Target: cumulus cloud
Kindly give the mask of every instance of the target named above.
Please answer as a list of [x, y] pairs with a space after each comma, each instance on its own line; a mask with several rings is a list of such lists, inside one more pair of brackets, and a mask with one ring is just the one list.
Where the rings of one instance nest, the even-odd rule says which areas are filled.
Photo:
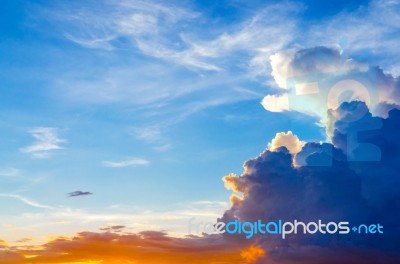
[[294, 154], [300, 152], [301, 149], [304, 144], [304, 142], [300, 141], [298, 137], [291, 132], [293, 131], [288, 131], [287, 133], [283, 132], [277, 133], [274, 139], [268, 144], [268, 148], [272, 151], [276, 151], [277, 150], [281, 147], [286, 147], [286, 148], [290, 153]]
[[338, 108], [341, 103], [358, 100], [365, 102], [372, 113], [385, 117], [390, 109], [396, 108], [400, 103], [400, 86], [399, 79], [385, 73], [379, 68], [346, 56], [341, 47], [327, 47], [322, 46], [318, 47], [276, 53], [271, 58], [272, 76], [281, 92], [277, 95], [268, 95], [264, 97], [262, 104], [266, 110], [276, 112], [291, 110], [318, 117], [325, 127], [327, 120], [327, 110]]
[[142, 166], [147, 165], [151, 162], [149, 161], [141, 158], [133, 157], [134, 158], [129, 158], [125, 160], [117, 161], [103, 161], [103, 165], [107, 167], [116, 168], [126, 167], [135, 166]]
[[30, 130], [29, 129], [29, 133], [37, 140], [33, 144], [27, 147], [21, 149], [22, 152], [31, 154], [34, 157], [38, 158], [42, 158], [49, 157], [52, 151], [62, 149], [61, 144], [66, 141], [58, 137], [57, 128], [47, 127], [38, 127]]
[[[399, 171], [400, 141], [398, 135], [400, 120], [400, 110], [396, 109], [389, 110], [387, 118], [373, 116], [363, 102], [356, 101], [348, 103], [344, 103], [337, 109], [329, 112], [329, 120], [332, 130], [332, 143], [306, 142], [298, 153], [300, 141], [293, 133], [279, 133], [272, 142], [273, 150], [267, 149], [258, 156], [245, 162], [243, 174], [238, 176], [233, 174], [224, 177], [225, 186], [236, 192], [231, 201], [232, 205], [219, 220], [226, 222], [237, 219], [241, 221], [274, 220], [292, 221], [296, 219], [305, 222], [321, 220], [325, 222], [336, 221], [348, 221], [355, 224], [368, 223], [378, 223], [384, 226], [384, 233], [375, 236], [353, 235], [352, 233], [342, 236], [315, 234], [300, 234], [289, 236], [284, 240], [279, 237], [256, 235], [249, 241], [242, 236], [215, 235], [191, 236], [184, 238], [169, 237], [165, 232], [147, 231], [135, 234], [119, 232], [124, 227], [120, 225], [110, 225], [102, 228], [103, 233], [82, 232], [73, 238], [60, 238], [44, 244], [40, 250], [33, 249], [3, 248], [4, 262], [1, 258], [0, 263], [56, 263], [94, 261], [113, 262], [135, 261], [139, 263], [186, 263], [188, 259], [195, 263], [267, 263], [294, 264], [347, 263], [356, 264], [397, 263], [400, 258], [398, 247], [400, 243], [400, 213]], [[379, 161], [373, 152], [379, 150]], [[26, 260], [23, 255], [35, 256]], [[358, 136], [354, 146], [354, 134]]]
[[[284, 240], [274, 237], [259, 236], [252, 241], [261, 245], [268, 253], [261, 263], [396, 263], [400, 258], [398, 250], [400, 229], [397, 224], [400, 220], [400, 192], [397, 187], [400, 183], [398, 160], [400, 156], [400, 141], [397, 135], [400, 128], [400, 110], [392, 109], [386, 118], [372, 116], [364, 102], [355, 101], [350, 103], [344, 103], [336, 110], [330, 113], [332, 128], [332, 144], [309, 142], [304, 145], [301, 151], [294, 155], [289, 152], [286, 147], [277, 148], [273, 151], [267, 149], [256, 158], [246, 161], [244, 165], [244, 172], [239, 176], [231, 174], [223, 178], [226, 186], [239, 194], [232, 201], [232, 208], [226, 211], [220, 220], [226, 222], [236, 219], [253, 222], [259, 219], [291, 221], [295, 219], [306, 222], [319, 220], [326, 221], [348, 221], [352, 223], [381, 223], [387, 231], [380, 236], [355, 236], [351, 234], [346, 236], [307, 235], [297, 234]], [[293, 167], [296, 162], [302, 166]], [[353, 135], [357, 135], [356, 143]], [[240, 236], [237, 241], [244, 240]]]
[[278, 112], [289, 111], [290, 109], [289, 104], [289, 100], [288, 96], [286, 93], [279, 95], [268, 95], [263, 98], [261, 103], [264, 108], [269, 111], [274, 112]]

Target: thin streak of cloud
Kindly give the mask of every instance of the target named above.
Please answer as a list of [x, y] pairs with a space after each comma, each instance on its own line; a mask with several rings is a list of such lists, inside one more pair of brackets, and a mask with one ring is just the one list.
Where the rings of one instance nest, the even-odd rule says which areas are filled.
[[167, 144], [156, 146], [153, 147], [154, 150], [160, 152], [164, 152], [170, 150], [172, 148], [172, 144], [168, 144], [170, 143]]
[[133, 157], [125, 160], [117, 161], [103, 161], [103, 165], [106, 167], [115, 168], [129, 167], [142, 166], [149, 165], [150, 163], [151, 162], [145, 159]]
[[18, 240], [17, 240], [14, 242], [21, 243], [26, 243], [32, 241], [32, 238], [28, 237], [24, 238], [22, 238]]
[[1, 195], [0, 193], [0, 197], [12, 198], [20, 201], [23, 203], [33, 207], [47, 209], [53, 209], [53, 207], [39, 203], [26, 197], [14, 194], [6, 194], [2, 193]]
[[102, 231], [113, 232], [120, 232], [125, 228], [127, 227], [123, 225], [107, 225], [109, 226], [105, 226], [98, 229]]
[[84, 196], [91, 195], [92, 195], [92, 193], [87, 191], [76, 191], [68, 193], [68, 197]]
[[[265, 6], [257, 15], [240, 22], [228, 32], [224, 30], [211, 39], [189, 33], [183, 25], [198, 26], [199, 13], [186, 7], [166, 5], [149, 1], [145, 4], [140, 1], [106, 3], [104, 9], [99, 12], [94, 13], [88, 8], [81, 8], [79, 16], [74, 13], [73, 9], [53, 12], [60, 21], [66, 22], [70, 26], [69, 32], [64, 35], [67, 39], [86, 48], [110, 50], [118, 50], [118, 39], [125, 38], [130, 39], [136, 49], [144, 54], [191, 68], [206, 71], [223, 71], [227, 65], [222, 65], [216, 58], [231, 56], [233, 52], [242, 51], [249, 53], [251, 57], [256, 54], [270, 54], [290, 42], [293, 37], [293, 31], [295, 27], [296, 14], [300, 8], [299, 5], [285, 3]], [[293, 23], [279, 23], [283, 20], [289, 21]]]

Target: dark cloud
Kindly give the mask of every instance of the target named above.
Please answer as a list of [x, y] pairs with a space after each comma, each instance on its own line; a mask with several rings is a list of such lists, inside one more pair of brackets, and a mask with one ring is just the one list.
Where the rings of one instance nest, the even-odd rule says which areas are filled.
[[[236, 193], [231, 198], [232, 205], [219, 220], [225, 222], [236, 220], [253, 222], [259, 219], [267, 221], [314, 221], [333, 222], [347, 221], [354, 224], [382, 224], [385, 233], [374, 235], [340, 235], [304, 234], [290, 235], [283, 239], [279, 236], [269, 235], [256, 235], [248, 241], [244, 235], [205, 235], [201, 237], [192, 236], [184, 238], [169, 237], [165, 232], [147, 231], [136, 234], [121, 233], [125, 226], [114, 225], [101, 228], [102, 233], [82, 232], [72, 239], [61, 238], [47, 243], [40, 250], [34, 249], [22, 251], [4, 246], [0, 252], [0, 263], [59, 263], [97, 260], [106, 263], [122, 263], [129, 260], [138, 263], [245, 263], [256, 261], [260, 263], [278, 264], [390, 264], [400, 263], [400, 143], [400, 109], [400, 83], [399, 79], [385, 73], [378, 67], [373, 67], [350, 59], [343, 60], [339, 49], [318, 47], [274, 56], [272, 62], [273, 74], [279, 86], [283, 88], [288, 77], [317, 73], [318, 81], [323, 77], [326, 82], [321, 88], [331, 88], [331, 84], [344, 78], [350, 80], [354, 77], [361, 76], [360, 80], [372, 81], [368, 91], [375, 103], [369, 109], [365, 103], [358, 101], [342, 103], [339, 108], [327, 112], [327, 130], [332, 143], [302, 142], [291, 135], [290, 141], [279, 138], [257, 157], [244, 162], [244, 173], [239, 176], [232, 174], [224, 177], [225, 185]], [[290, 109], [306, 113], [315, 112], [302, 110], [325, 109], [330, 102], [341, 98], [328, 98], [328, 89], [324, 95], [315, 97], [315, 101], [301, 101], [299, 110], [290, 105]], [[69, 197], [90, 195], [90, 192], [77, 191], [69, 193]], [[281, 145], [292, 146], [291, 141], [302, 150], [290, 151]], [[22, 255], [35, 255], [29, 261]], [[302, 108], [310, 105], [316, 108]]]
[[74, 197], [79, 196], [92, 195], [92, 193], [87, 191], [76, 191], [68, 193], [68, 197]]
[[[383, 235], [309, 235], [297, 234], [284, 240], [279, 237], [265, 236], [254, 237], [253, 241], [266, 249], [269, 263], [400, 263], [400, 228], [398, 224], [400, 220], [400, 147], [400, 110], [392, 109], [386, 119], [372, 116], [363, 102], [342, 103], [338, 109], [329, 113], [333, 129], [332, 143], [307, 143], [295, 157], [283, 147], [273, 151], [266, 150], [256, 158], [247, 161], [244, 165], [244, 172], [241, 176], [229, 175], [224, 178], [225, 184], [236, 192], [242, 193], [243, 198], [234, 198], [231, 209], [226, 212], [220, 220], [225, 222], [237, 219], [241, 221], [255, 221], [259, 219], [269, 220], [300, 221], [347, 221], [358, 224], [382, 224], [385, 230]], [[244, 236], [234, 237], [239, 241], [244, 240]], [[294, 167], [294, 160], [303, 166]]]
[[127, 226], [119, 225], [110, 225], [112, 226], [107, 226], [99, 228], [101, 231], [116, 232], [120, 232]]

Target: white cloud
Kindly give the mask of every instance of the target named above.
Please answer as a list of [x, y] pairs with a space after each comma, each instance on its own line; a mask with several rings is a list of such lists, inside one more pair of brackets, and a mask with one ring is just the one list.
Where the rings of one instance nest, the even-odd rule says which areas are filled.
[[139, 158], [134, 157], [119, 161], [103, 161], [103, 165], [107, 167], [116, 168], [127, 167], [134, 166], [132, 167], [139, 166], [144, 166], [150, 164], [150, 161], [140, 158]]
[[[63, 95], [62, 100], [69, 100], [75, 103], [108, 104], [126, 103], [137, 108], [141, 115], [147, 114], [162, 115], [169, 115], [171, 122], [175, 122], [175, 116], [179, 121], [196, 112], [221, 105], [261, 98], [262, 87], [249, 82], [254, 82], [261, 74], [265, 80], [270, 66], [265, 64], [264, 59], [283, 48], [294, 39], [299, 5], [287, 3], [263, 5], [256, 13], [251, 13], [228, 27], [206, 17], [183, 3], [169, 4], [161, 2], [132, 0], [134, 1], [104, 1], [94, 13], [90, 5], [69, 5], [59, 9], [53, 9], [50, 18], [67, 39], [86, 48], [107, 50], [111, 54], [127, 53], [136, 59], [124, 64], [100, 63], [83, 72], [70, 72], [58, 77], [54, 84]], [[145, 55], [137, 57], [138, 52]], [[211, 23], [213, 28], [209, 30]]]
[[39, 203], [35, 201], [20, 195], [12, 194], [0, 194], [0, 197], [12, 198], [20, 201], [23, 202], [23, 203], [33, 207], [45, 209], [53, 209], [53, 207]]
[[[326, 45], [331, 46], [341, 42], [338, 54], [325, 54], [334, 64], [321, 63], [308, 57], [308, 66], [312, 66], [312, 70], [322, 72], [345, 70], [357, 67], [351, 60], [339, 65], [336, 60], [340, 60], [348, 54], [370, 48], [393, 70], [400, 58], [397, 51], [397, 32], [400, 19], [399, 4], [395, 1], [372, 1], [366, 6], [353, 11], [343, 11], [316, 23], [308, 20], [305, 28], [301, 16], [305, 8], [301, 4], [287, 3], [261, 5], [257, 11], [240, 20], [222, 26], [184, 4], [169, 5], [152, 1], [135, 1], [104, 1], [102, 7], [94, 12], [89, 5], [81, 5], [76, 9], [71, 6], [53, 12], [58, 19], [59, 24], [69, 40], [88, 48], [108, 50], [117, 53], [121, 50], [136, 52], [161, 60], [156, 62], [149, 59], [151, 66], [144, 63], [117, 68], [111, 67], [90, 75], [102, 77], [91, 80], [79, 75], [69, 75], [59, 83], [66, 95], [73, 100], [94, 103], [111, 103], [126, 102], [158, 114], [170, 113], [177, 110], [183, 110], [179, 116], [185, 116], [205, 108], [249, 99], [233, 89], [233, 82], [246, 82], [249, 88], [249, 82], [260, 80], [271, 85], [271, 73], [279, 88], [286, 89], [286, 78], [307, 73], [306, 66], [299, 70], [289, 63], [295, 51], [277, 52], [292, 47], [312, 47], [318, 45]], [[263, 99], [262, 104], [265, 109], [272, 111], [288, 111], [288, 95], [279, 91], [279, 95], [269, 95]], [[314, 116], [325, 111], [324, 106], [312, 103], [302, 102], [308, 108], [303, 111]], [[207, 93], [209, 97], [203, 98], [193, 96], [187, 100], [181, 100], [185, 96], [192, 95], [200, 91]], [[199, 76], [195, 77], [175, 65], [181, 65], [194, 71]], [[215, 90], [222, 91], [217, 96], [211, 95]], [[228, 98], [231, 94], [230, 100], [212, 100], [216, 98]], [[212, 24], [212, 30], [207, 29]]]
[[259, 10], [257, 14], [238, 23], [228, 30], [217, 28], [212, 37], [204, 33], [204, 29], [199, 30], [202, 25], [206, 26], [209, 21], [198, 12], [182, 6], [172, 5], [167, 5], [150, 1], [145, 2], [134, 0], [135, 1], [105, 2], [102, 10], [93, 12], [89, 6], [79, 8], [79, 16], [74, 8], [63, 10], [56, 10], [55, 15], [63, 25], [69, 25], [68, 33], [65, 34], [66, 38], [87, 48], [98, 48], [108, 50], [115, 50], [119, 48], [117, 40], [123, 38], [131, 41], [127, 44], [147, 55], [165, 60], [191, 68], [209, 71], [223, 71], [225, 67], [218, 58], [225, 57], [235, 57], [237, 52], [244, 52], [248, 54], [242, 64], [248, 64], [257, 69], [263, 62], [258, 59], [279, 50], [292, 40], [295, 27], [295, 18], [301, 6], [287, 3], [266, 5]]
[[0, 169], [0, 177], [8, 177], [13, 178], [19, 176], [20, 172], [18, 169], [11, 167], [7, 167], [9, 168], [4, 168]]
[[362, 52], [366, 59], [371, 60], [371, 56], [379, 58], [379, 65], [397, 75], [400, 74], [400, 68], [398, 62], [400, 59], [400, 55], [398, 51], [398, 40], [400, 25], [400, 1], [372, 0], [367, 6], [361, 7], [352, 12], [344, 11], [331, 18], [313, 25], [305, 35], [304, 44], [308, 46], [323, 45], [328, 45], [335, 43], [342, 42], [344, 52]]
[[154, 146], [153, 149], [157, 151], [162, 152], [170, 150], [172, 148], [172, 144], [167, 143], [167, 144], [160, 145], [158, 146]]
[[295, 154], [301, 151], [302, 148], [304, 144], [304, 142], [300, 140], [297, 136], [292, 133], [292, 131], [288, 131], [287, 133], [284, 132], [276, 133], [276, 135], [268, 145], [268, 148], [272, 151], [274, 151], [280, 147], [286, 147], [289, 151], [290, 153]]
[[285, 94], [279, 95], [268, 95], [263, 98], [261, 103], [264, 108], [269, 111], [274, 112], [281, 112], [290, 110], [289, 105], [289, 99], [286, 93]]
[[51, 151], [56, 150], [62, 149], [61, 144], [66, 141], [58, 137], [57, 128], [47, 127], [38, 127], [30, 130], [29, 129], [29, 133], [37, 140], [33, 144], [27, 147], [21, 149], [22, 152], [31, 154], [33, 157], [40, 158], [44, 158], [49, 156]]
[[159, 125], [154, 125], [152, 126], [146, 126], [138, 128], [134, 128], [133, 131], [134, 136], [138, 139], [141, 140], [148, 142], [154, 142], [160, 139], [162, 134], [161, 131], [161, 129]]
[[[131, 232], [138, 232], [146, 230], [162, 230], [167, 231], [170, 235], [183, 236], [188, 235], [188, 226], [190, 222], [195, 223], [205, 222], [215, 223], [216, 219], [223, 214], [223, 212], [229, 208], [229, 204], [225, 201], [194, 201], [175, 205], [174, 210], [163, 210], [153, 211], [148, 208], [141, 208], [136, 206], [125, 204], [119, 204], [110, 206], [106, 211], [102, 211], [58, 206], [51, 210], [43, 211], [35, 213], [24, 213], [16, 216], [10, 215], [5, 215], [1, 218], [3, 223], [12, 223], [14, 228], [10, 229], [6, 224], [0, 225], [0, 231], [4, 240], [9, 241], [15, 240], [15, 228], [25, 236], [30, 236], [35, 238], [35, 242], [46, 242], [49, 236], [56, 234], [59, 236], [72, 236], [79, 230], [97, 231], [100, 227], [113, 224], [126, 226], [126, 231]], [[195, 227], [191, 232], [196, 232]]]
[[390, 74], [385, 74], [381, 69], [347, 57], [336, 47], [330, 48], [321, 46], [307, 49], [302, 49], [295, 51], [281, 52], [271, 56], [272, 74], [281, 91], [279, 95], [268, 95], [262, 100], [262, 104], [266, 110], [274, 112], [295, 111], [316, 117], [322, 127], [327, 125], [328, 110], [336, 109], [344, 102], [357, 101], [364, 101], [374, 115], [385, 115], [390, 106], [386, 111], [382, 111], [381, 104], [396, 106], [400, 105], [400, 82]]

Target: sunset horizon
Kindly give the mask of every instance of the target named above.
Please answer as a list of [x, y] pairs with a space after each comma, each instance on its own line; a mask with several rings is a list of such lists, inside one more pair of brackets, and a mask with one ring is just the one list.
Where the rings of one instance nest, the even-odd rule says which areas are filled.
[[337, 1], [329, 2], [309, 0], [271, 1], [225, 0], [221, 1], [95, 0], [82, 1], [6, 0], [1, 3], [0, 80], [0, 131], [0, 183], [0, 264], [338, 264], [400, 264], [400, 137], [400, 55], [397, 46], [400, 35], [400, 2], [379, 0]]

